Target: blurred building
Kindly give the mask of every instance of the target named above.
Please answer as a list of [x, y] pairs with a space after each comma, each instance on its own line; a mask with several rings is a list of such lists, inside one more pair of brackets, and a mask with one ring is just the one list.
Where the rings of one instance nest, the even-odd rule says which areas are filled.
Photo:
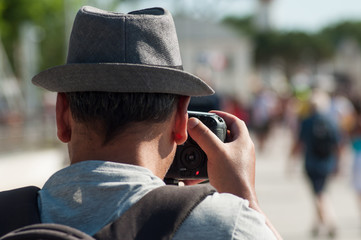
[[255, 16], [254, 20], [254, 24], [257, 30], [262, 32], [271, 30], [273, 26], [272, 25], [272, 16], [271, 18], [272, 12], [271, 10], [272, 0], [258, 0], [258, 7], [257, 7]]
[[23, 110], [24, 102], [21, 91], [19, 83], [14, 74], [9, 61], [6, 53], [0, 40], [0, 123], [9, 123], [18, 119], [21, 114]]
[[[361, 54], [360, 45], [353, 39], [349, 38], [345, 38], [338, 47], [336, 53], [334, 63], [334, 72], [338, 73], [336, 76], [337, 80], [339, 80], [338, 84], [345, 88], [348, 85], [351, 85], [347, 87], [353, 89], [346, 89], [343, 91], [347, 92], [352, 90], [359, 92], [361, 89]], [[351, 81], [351, 83], [348, 82]]]
[[176, 26], [184, 69], [200, 77], [214, 87], [218, 94], [230, 96], [234, 97], [241, 101], [245, 102], [249, 101], [251, 84], [250, 81], [250, 76], [252, 72], [252, 45], [250, 39], [246, 36], [241, 36], [220, 23], [208, 22], [204, 22], [200, 20], [193, 20], [189, 18], [175, 17], [174, 21]]

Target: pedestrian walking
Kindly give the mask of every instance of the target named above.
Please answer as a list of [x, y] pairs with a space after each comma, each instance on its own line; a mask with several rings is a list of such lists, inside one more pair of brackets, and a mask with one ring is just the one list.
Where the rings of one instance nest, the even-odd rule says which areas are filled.
[[305, 172], [310, 184], [314, 199], [314, 204], [316, 212], [316, 221], [312, 229], [312, 234], [317, 237], [322, 229], [326, 229], [328, 235], [333, 238], [336, 234], [336, 226], [331, 207], [328, 203], [327, 196], [325, 190], [330, 178], [332, 174], [337, 172], [338, 168], [340, 137], [339, 129], [337, 125], [328, 114], [330, 103], [330, 99], [327, 93], [319, 90], [314, 90], [310, 99], [310, 107], [311, 111], [309, 116], [300, 121], [299, 129], [299, 133], [292, 150], [292, 157], [300, 152], [303, 152]]
[[352, 172], [352, 184], [357, 196], [357, 201], [360, 208], [360, 217], [361, 215], [361, 98], [357, 97], [359, 98], [354, 99], [353, 101], [354, 111], [355, 109], [354, 118], [354, 125], [350, 135], [350, 139], [351, 147], [353, 151], [353, 160], [351, 174]]

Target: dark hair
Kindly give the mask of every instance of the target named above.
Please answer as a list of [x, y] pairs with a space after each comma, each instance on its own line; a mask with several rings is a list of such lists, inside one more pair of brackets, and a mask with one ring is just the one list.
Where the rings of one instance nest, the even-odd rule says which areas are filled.
[[165, 122], [171, 115], [176, 107], [180, 95], [156, 93], [127, 93], [105, 92], [73, 92], [71, 93], [66, 93], [72, 115], [75, 121], [83, 123], [90, 127], [94, 128], [104, 136], [104, 140], [103, 144], [105, 144], [112, 140], [113, 138], [123, 132], [126, 126], [131, 123], [142, 122], [158, 123]]

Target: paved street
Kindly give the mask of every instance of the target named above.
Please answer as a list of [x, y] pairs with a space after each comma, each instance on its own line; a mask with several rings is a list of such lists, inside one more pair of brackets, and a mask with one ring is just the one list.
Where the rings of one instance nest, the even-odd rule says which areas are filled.
[[[308, 186], [302, 174], [301, 161], [298, 165], [293, 165], [292, 171], [287, 172], [287, 158], [291, 142], [289, 132], [282, 129], [276, 129], [265, 146], [265, 151], [261, 153], [257, 152], [257, 173], [256, 184], [261, 206], [284, 238], [286, 240], [299, 240], [316, 239], [311, 237], [310, 232], [314, 217], [312, 201]], [[47, 150], [19, 153], [4, 154], [0, 155], [0, 190], [4, 190], [27, 185], [36, 185], [41, 187], [46, 179], [54, 172], [61, 167], [64, 162], [65, 150], [51, 149]], [[329, 187], [330, 203], [333, 207], [339, 228], [337, 240], [352, 240], [361, 239], [361, 215], [358, 208], [353, 191], [349, 183], [349, 159], [344, 165], [342, 175], [334, 179]], [[345, 153], [345, 160], [349, 154]], [[317, 239], [328, 239], [323, 237]]]
[[[324, 235], [317, 238], [313, 238], [310, 233], [311, 228], [314, 222], [315, 216], [311, 192], [303, 174], [302, 161], [296, 161], [296, 165], [287, 166], [291, 140], [290, 133], [283, 129], [276, 129], [268, 141], [263, 153], [257, 153], [257, 170], [256, 186], [261, 206], [265, 212], [284, 238], [290, 240], [327, 239]], [[345, 240], [352, 240], [361, 239], [361, 214], [357, 204], [355, 196], [350, 184], [349, 166], [351, 157], [350, 153], [346, 151], [343, 158], [343, 164], [340, 176], [334, 178], [330, 184], [328, 189], [329, 199], [329, 204], [333, 209], [333, 213], [337, 220], [338, 228], [338, 236], [334, 239]]]
[[0, 191], [14, 188], [19, 187], [31, 185], [42, 187], [47, 178], [51, 176], [56, 171], [61, 168], [64, 162], [64, 151], [57, 149], [46, 149], [37, 151], [25, 152], [4, 154], [0, 155]]

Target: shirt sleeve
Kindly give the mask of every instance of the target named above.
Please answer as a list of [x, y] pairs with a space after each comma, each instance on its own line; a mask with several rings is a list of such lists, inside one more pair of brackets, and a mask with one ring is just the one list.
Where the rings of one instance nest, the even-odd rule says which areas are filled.
[[216, 193], [211, 196], [209, 196], [197, 206], [179, 228], [173, 239], [195, 239], [199, 240], [220, 239], [220, 240], [231, 239], [237, 240], [238, 239], [251, 239], [277, 239], [266, 224], [264, 216], [258, 212], [249, 207], [248, 201], [230, 194], [223, 194]]

